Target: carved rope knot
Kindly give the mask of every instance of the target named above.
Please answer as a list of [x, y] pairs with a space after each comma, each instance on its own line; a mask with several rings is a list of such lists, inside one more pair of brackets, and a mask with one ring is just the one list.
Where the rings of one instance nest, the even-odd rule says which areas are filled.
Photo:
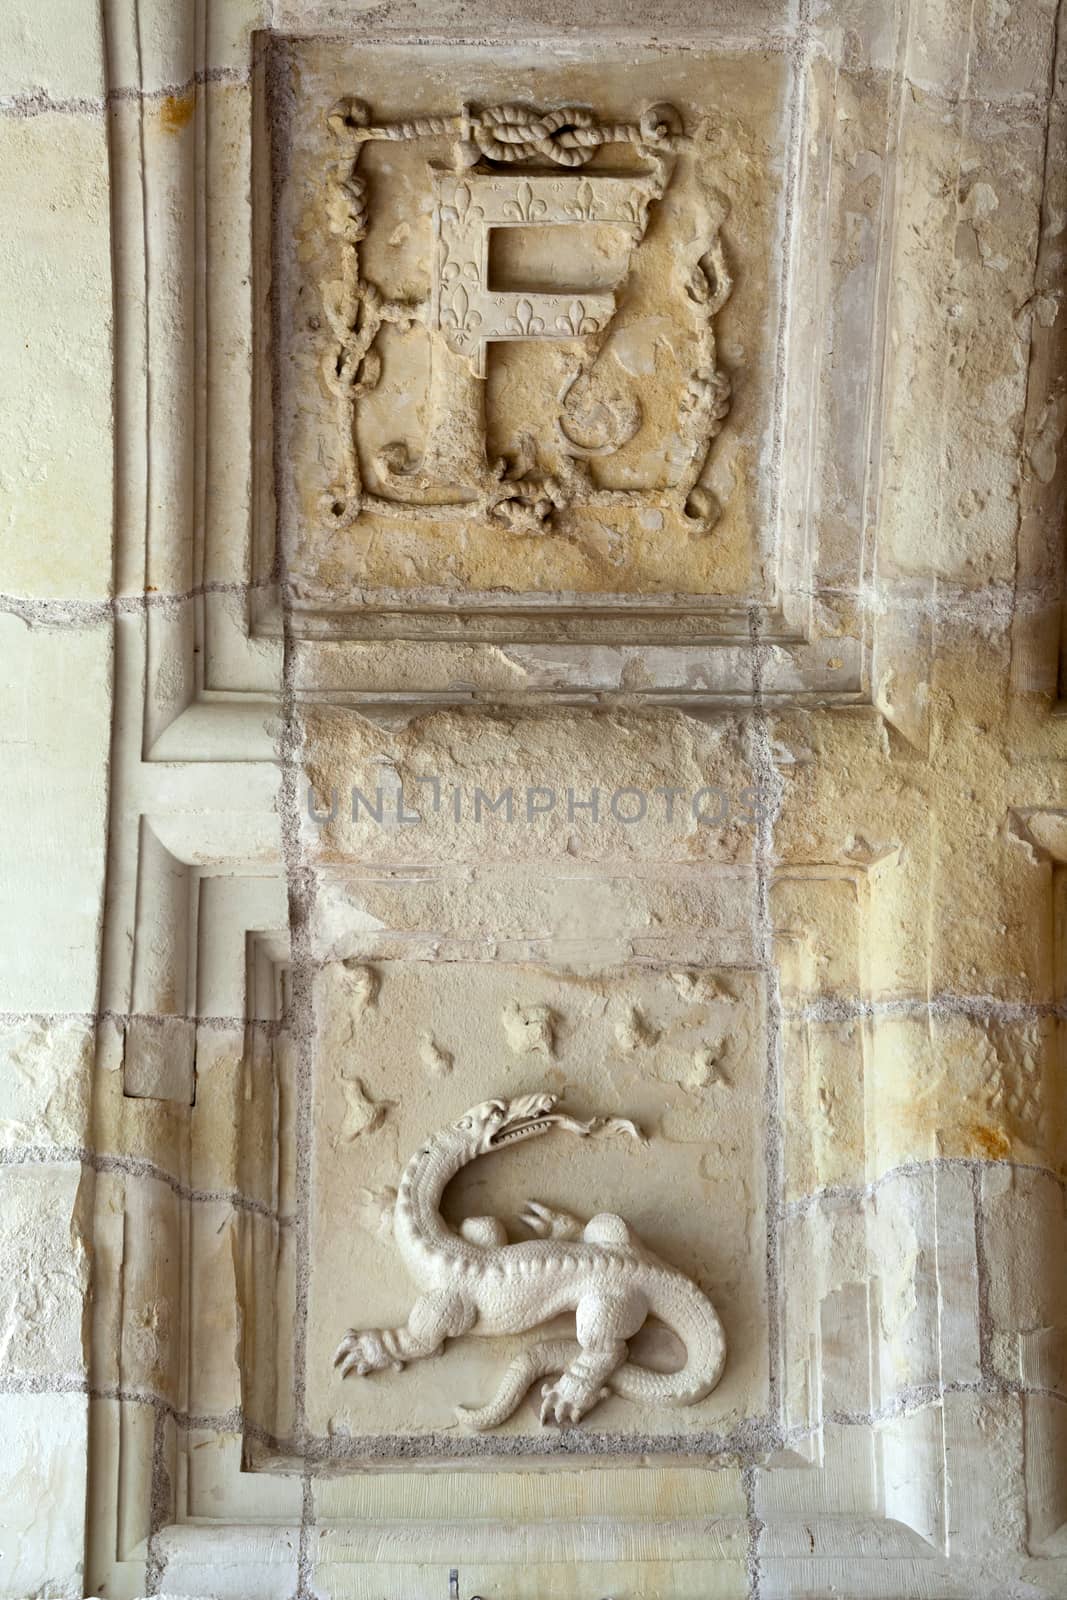
[[603, 132], [590, 112], [574, 107], [566, 107], [539, 115], [529, 108], [511, 105], [486, 109], [474, 122], [472, 132], [479, 149], [489, 159], [510, 164], [540, 155], [560, 166], [575, 167], [585, 165], [603, 141]]
[[366, 236], [368, 218], [366, 182], [354, 172], [353, 162], [349, 160], [338, 164], [327, 186], [327, 214], [330, 231], [344, 239], [348, 243], [358, 243]]

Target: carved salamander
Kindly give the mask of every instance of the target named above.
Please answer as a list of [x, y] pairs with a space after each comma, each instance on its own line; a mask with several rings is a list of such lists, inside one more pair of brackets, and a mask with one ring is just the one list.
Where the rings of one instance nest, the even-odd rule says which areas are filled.
[[[502, 1221], [493, 1217], [470, 1218], [455, 1232], [445, 1222], [438, 1207], [446, 1185], [459, 1170], [482, 1155], [559, 1128], [583, 1137], [598, 1129], [615, 1128], [640, 1138], [632, 1122], [600, 1118], [586, 1124], [556, 1111], [557, 1096], [544, 1094], [483, 1102], [425, 1144], [410, 1160], [401, 1179], [394, 1212], [394, 1233], [406, 1266], [422, 1290], [403, 1328], [347, 1332], [334, 1357], [342, 1377], [361, 1375], [439, 1354], [446, 1340], [468, 1334], [515, 1334], [537, 1326], [567, 1311], [576, 1314], [577, 1341], [552, 1341], [532, 1346], [513, 1361], [494, 1400], [479, 1409], [456, 1408], [459, 1418], [477, 1430], [496, 1426], [512, 1414], [533, 1382], [552, 1373], [559, 1375], [542, 1389], [541, 1421], [573, 1425], [610, 1392], [645, 1405], [688, 1405], [705, 1397], [720, 1379], [725, 1359], [725, 1339], [719, 1318], [709, 1299], [685, 1274], [655, 1257], [617, 1214], [599, 1214], [586, 1223], [532, 1200], [520, 1220], [535, 1238], [510, 1244]], [[628, 1343], [651, 1314], [672, 1329], [686, 1345], [687, 1362], [679, 1372], [661, 1374], [628, 1361]]]

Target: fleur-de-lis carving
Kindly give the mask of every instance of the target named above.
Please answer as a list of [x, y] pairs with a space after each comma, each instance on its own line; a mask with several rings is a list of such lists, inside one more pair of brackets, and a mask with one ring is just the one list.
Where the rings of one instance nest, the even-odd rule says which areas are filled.
[[466, 288], [459, 283], [452, 296], [449, 305], [441, 309], [440, 318], [442, 326], [451, 330], [454, 343], [464, 343], [473, 335], [482, 322], [481, 313], [471, 305]]
[[516, 199], [505, 202], [502, 208], [503, 214], [513, 220], [529, 222], [546, 214], [547, 207], [544, 201], [534, 196], [530, 183], [524, 179], [518, 189]]
[[559, 316], [556, 320], [557, 329], [564, 334], [576, 337], [590, 335], [598, 330], [598, 321], [586, 314], [582, 302], [576, 299], [571, 303], [566, 316]]
[[507, 331], [525, 337], [540, 335], [544, 330], [543, 319], [534, 315], [532, 303], [524, 297], [517, 302], [514, 315], [507, 318], [505, 326]]
[[484, 217], [484, 209], [473, 202], [472, 192], [468, 184], [459, 182], [453, 192], [453, 201], [451, 205], [442, 207], [442, 215], [463, 225], [480, 220]]
[[622, 215], [633, 227], [643, 229], [647, 222], [647, 215], [649, 199], [648, 194], [635, 187], [620, 207]]
[[477, 264], [473, 261], [466, 261], [461, 264], [450, 257], [449, 248], [445, 241], [441, 240], [439, 244], [438, 260], [440, 281], [444, 286], [451, 286], [462, 277], [477, 284], [479, 276]]
[[596, 215], [596, 197], [590, 182], [586, 179], [581, 182], [577, 190], [574, 202], [565, 206], [567, 214], [581, 221], [587, 221], [594, 220]]

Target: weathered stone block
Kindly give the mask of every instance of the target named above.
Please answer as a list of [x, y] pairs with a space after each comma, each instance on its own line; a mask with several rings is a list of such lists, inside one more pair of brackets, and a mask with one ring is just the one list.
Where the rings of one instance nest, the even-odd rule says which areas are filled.
[[89, 1282], [89, 1228], [83, 1172], [79, 1164], [0, 1166], [0, 1354], [9, 1373], [20, 1376], [72, 1378], [84, 1373], [87, 1362], [87, 1294]]
[[4, 726], [5, 758], [0, 767], [0, 809], [7, 819], [0, 856], [4, 878], [7, 922], [14, 936], [6, 940], [0, 967], [0, 1010], [93, 1013], [97, 998], [97, 968], [106, 848], [106, 777], [109, 754], [110, 641], [107, 629], [58, 631], [30, 626], [9, 613], [0, 618], [0, 636], [7, 715]]
[[27, 1018], [9, 1025], [0, 1032], [0, 1146], [56, 1147], [78, 1151], [86, 1145], [95, 1039], [93, 1030], [80, 1020]]
[[88, 1399], [82, 1394], [29, 1394], [7, 1393], [0, 1395], [0, 1432], [5, 1444], [0, 1456], [0, 1592], [11, 1600], [32, 1594], [43, 1600], [81, 1600], [84, 1593], [84, 1535], [88, 1447], [87, 1428]]
[[[106, 125], [101, 111], [77, 116], [44, 109], [36, 115], [0, 118], [0, 160], [4, 170], [6, 207], [22, 221], [0, 241], [0, 273], [4, 286], [0, 318], [0, 355], [6, 375], [3, 520], [0, 532], [0, 590], [29, 598], [97, 599], [111, 592], [112, 509], [112, 286], [107, 232], [109, 211]], [[76, 514], [78, 538], [62, 544], [44, 532], [67, 526]], [[79, 292], [71, 294], [68, 266], [73, 254], [79, 262]], [[83, 39], [74, 56], [88, 66]], [[92, 25], [87, 23], [66, 36], [71, 42]]]

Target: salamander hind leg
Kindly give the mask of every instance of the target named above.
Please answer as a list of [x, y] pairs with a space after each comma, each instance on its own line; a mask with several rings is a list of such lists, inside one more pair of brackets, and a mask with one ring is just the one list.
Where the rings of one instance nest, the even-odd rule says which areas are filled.
[[580, 1300], [575, 1311], [580, 1353], [555, 1382], [542, 1386], [541, 1423], [554, 1422], [561, 1426], [577, 1424], [587, 1412], [610, 1393], [606, 1380], [625, 1362], [628, 1352], [627, 1340], [641, 1328], [648, 1314], [647, 1302], [640, 1294], [633, 1292], [622, 1295], [589, 1294]]
[[507, 1231], [502, 1221], [496, 1217], [480, 1216], [466, 1219], [460, 1223], [459, 1232], [462, 1238], [468, 1242], [484, 1249], [496, 1248], [506, 1246], [508, 1242]]
[[600, 1213], [591, 1218], [585, 1226], [582, 1236], [587, 1242], [605, 1245], [624, 1246], [633, 1245], [636, 1241], [631, 1229], [622, 1217], [609, 1213]]

